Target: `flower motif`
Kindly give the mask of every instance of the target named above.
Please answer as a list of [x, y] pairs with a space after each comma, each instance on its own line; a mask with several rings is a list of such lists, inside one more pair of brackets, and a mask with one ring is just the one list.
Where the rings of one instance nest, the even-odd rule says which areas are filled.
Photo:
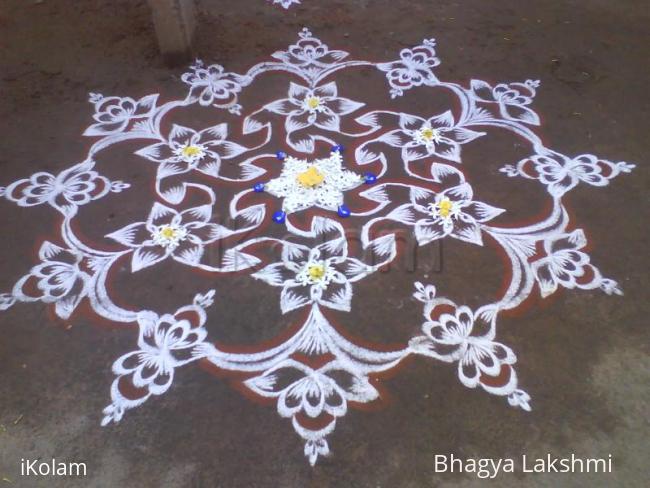
[[127, 353], [116, 360], [113, 366], [113, 372], [119, 376], [130, 376], [133, 387], [146, 389], [149, 394], [159, 395], [165, 392], [172, 384], [174, 375], [174, 369], [195, 360], [194, 349], [202, 344], [207, 335], [206, 329], [202, 327], [195, 327], [188, 319], [180, 319], [170, 314], [159, 316], [153, 312], [148, 311], [139, 313], [137, 318], [140, 330], [138, 342], [138, 350]]
[[45, 240], [39, 251], [39, 258], [42, 262], [31, 269], [29, 274], [20, 279], [14, 287], [12, 294], [15, 298], [21, 301], [41, 301], [55, 304], [55, 311], [58, 316], [64, 319], [68, 319], [86, 294], [89, 275], [80, 269], [80, 264], [84, 257], [76, 251], [65, 249]]
[[268, 111], [282, 115], [286, 115], [285, 128], [289, 134], [301, 129], [312, 126], [331, 131], [340, 131], [340, 117], [355, 111], [365, 105], [345, 98], [338, 97], [336, 82], [331, 82], [311, 89], [291, 82], [287, 98], [275, 101], [263, 107]]
[[600, 273], [590, 262], [589, 255], [579, 250], [586, 246], [587, 241], [583, 231], [579, 229], [567, 234], [562, 234], [544, 241], [545, 257], [532, 263], [532, 268], [535, 278], [539, 284], [542, 297], [546, 297], [555, 292], [560, 285], [569, 289], [579, 288], [586, 289], [593, 289], [600, 288], [608, 294], [615, 294], [622, 295], [622, 292], [615, 281], [602, 277]]
[[[424, 336], [416, 337], [410, 341], [411, 348], [416, 352], [447, 362], [453, 362], [458, 361], [458, 375], [460, 380], [465, 386], [473, 388], [479, 385], [482, 376], [496, 377], [500, 374], [503, 365], [513, 365], [516, 361], [516, 356], [510, 348], [500, 343], [494, 341], [496, 315], [493, 310], [483, 307], [475, 313], [467, 306], [460, 306], [455, 309], [454, 313], [444, 313], [436, 320], [428, 320], [423, 326]], [[516, 379], [513, 384], [508, 386], [516, 386]]]
[[176, 261], [192, 266], [198, 266], [204, 251], [204, 246], [228, 234], [228, 230], [219, 224], [209, 223], [211, 216], [211, 209], [209, 205], [191, 208], [180, 212], [156, 202], [153, 207], [146, 222], [139, 222], [131, 224], [106, 236], [134, 250], [131, 265], [133, 272], [153, 265], [171, 256]]
[[499, 84], [493, 87], [485, 81], [479, 80], [471, 80], [471, 87], [472, 90], [479, 101], [497, 103], [499, 107], [500, 114], [504, 119], [527, 123], [534, 125], [539, 125], [540, 121], [539, 117], [533, 110], [528, 107], [532, 102], [540, 83], [539, 81], [528, 80], [523, 83]]
[[265, 188], [271, 194], [279, 198], [283, 198], [283, 211], [291, 213], [315, 206], [328, 210], [336, 211], [343, 203], [343, 193], [364, 183], [362, 177], [351, 171], [342, 169], [342, 156], [337, 152], [332, 152], [329, 158], [321, 159], [309, 162], [290, 157], [285, 160], [281, 175], [268, 183]]
[[[295, 44], [290, 46], [287, 51], [277, 51], [271, 56], [289, 65], [300, 66], [308, 76], [314, 77], [328, 66], [347, 57], [348, 53], [340, 50], [330, 50], [327, 45], [322, 43], [319, 39], [314, 38], [308, 29], [304, 28], [299, 34], [300, 40]], [[279, 0], [290, 4], [294, 0]], [[276, 4], [278, 0], [273, 0]]]
[[281, 300], [281, 309], [283, 313], [314, 303], [330, 308], [345, 311], [350, 311], [352, 292], [351, 283], [359, 280], [374, 271], [373, 267], [347, 255], [347, 244], [344, 238], [337, 238], [313, 248], [297, 244], [285, 245], [282, 251], [282, 261], [271, 264], [253, 274], [253, 278], [259, 279], [273, 286], [282, 287]]
[[283, 7], [284, 9], [288, 9], [290, 7], [295, 4], [301, 4], [300, 0], [272, 0], [273, 5], [279, 5]]
[[400, 129], [391, 131], [381, 136], [378, 140], [402, 149], [402, 157], [404, 161], [412, 161], [431, 156], [438, 156], [456, 162], [460, 162], [460, 145], [471, 141], [485, 134], [483, 133], [456, 126], [452, 112], [448, 111], [428, 119], [402, 113], [399, 121]]
[[90, 136], [102, 136], [122, 132], [128, 125], [132, 119], [149, 117], [154, 111], [158, 96], [157, 94], [146, 96], [137, 101], [129, 97], [104, 97], [98, 94], [91, 94], [90, 100], [95, 106], [95, 114], [93, 117], [97, 122], [86, 129], [83, 135]]
[[[368, 379], [347, 368], [335, 360], [316, 370], [292, 359], [287, 359], [258, 376], [245, 381], [246, 386], [263, 397], [277, 398], [277, 411], [283, 417], [293, 419], [296, 430], [301, 434], [305, 430], [295, 419], [301, 414], [313, 419], [326, 415], [336, 418], [346, 415], [348, 401], [365, 403], [375, 400], [379, 395], [377, 390], [369, 383]], [[302, 434], [306, 441], [304, 452], [313, 466], [319, 455], [325, 456], [329, 454], [328, 442], [322, 437], [333, 430], [335, 419], [328, 426], [318, 432], [311, 432], [307, 435]]]
[[207, 331], [204, 327], [207, 315], [205, 309], [213, 303], [214, 290], [209, 290], [206, 294], [196, 294], [192, 304], [178, 309], [173, 315], [167, 314], [160, 316], [151, 311], [140, 311], [136, 317], [139, 328], [138, 349], [120, 357], [113, 363], [113, 372], [117, 375], [111, 387], [112, 403], [103, 410], [104, 417], [100, 425], [105, 426], [112, 422], [119, 422], [127, 410], [139, 406], [153, 395], [159, 395], [168, 390], [173, 381], [175, 368], [182, 366], [205, 357], [211, 346], [205, 342]]
[[438, 83], [438, 78], [433, 74], [433, 69], [440, 64], [440, 59], [436, 56], [434, 39], [423, 40], [423, 44], [412, 49], [403, 49], [400, 53], [400, 60], [387, 63], [381, 63], [377, 64], [378, 69], [385, 72], [391, 88], [391, 97], [395, 98], [402, 95], [404, 91], [416, 86], [427, 85], [431, 86]]
[[157, 143], [138, 150], [137, 154], [159, 164], [157, 178], [161, 179], [171, 175], [185, 173], [194, 169], [209, 176], [218, 177], [221, 164], [221, 158], [233, 158], [246, 151], [246, 148], [238, 144], [225, 140], [227, 136], [227, 124], [223, 123], [197, 132], [190, 128], [174, 124], [166, 142]]
[[472, 199], [473, 193], [471, 186], [467, 183], [463, 183], [436, 194], [427, 190], [411, 192], [411, 207], [418, 215], [425, 215], [415, 222], [415, 235], [419, 245], [424, 245], [434, 240], [449, 236], [482, 246], [481, 223], [488, 221], [501, 214], [504, 210]]
[[614, 163], [589, 154], [583, 154], [572, 159], [556, 152], [547, 151], [543, 154], [536, 154], [518, 162], [516, 166], [506, 165], [500, 171], [511, 177], [520, 176], [530, 179], [536, 179], [546, 185], [550, 194], [556, 197], [560, 197], [567, 192], [582, 182], [595, 186], [607, 186], [610, 180], [621, 173], [629, 173], [636, 166], [623, 162]]
[[95, 163], [89, 160], [65, 170], [56, 176], [46, 172], [37, 172], [29, 178], [16, 181], [4, 189], [4, 196], [19, 205], [25, 207], [48, 203], [66, 215], [73, 216], [78, 207], [105, 195], [110, 191], [119, 192], [130, 186], [120, 181], [112, 182], [92, 169]]
[[[188, 97], [190, 101], [198, 101], [201, 106], [209, 106], [216, 102], [222, 102], [221, 106], [231, 101], [236, 101], [237, 95], [248, 81], [246, 77], [233, 73], [225, 72], [222, 66], [215, 64], [206, 67], [199, 59], [190, 68], [192, 72], [184, 73], [180, 79], [191, 87]], [[233, 106], [235, 114], [239, 112], [240, 106]]]

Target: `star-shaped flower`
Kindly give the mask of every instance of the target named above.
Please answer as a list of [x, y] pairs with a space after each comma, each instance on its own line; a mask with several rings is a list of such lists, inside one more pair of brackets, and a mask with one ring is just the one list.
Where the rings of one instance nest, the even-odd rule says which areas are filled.
[[471, 141], [485, 134], [462, 127], [458, 127], [451, 112], [447, 111], [439, 115], [434, 116], [428, 119], [406, 114], [400, 114], [399, 128], [385, 134], [378, 139], [390, 145], [402, 149], [402, 157], [404, 161], [412, 161], [431, 156], [438, 156], [456, 162], [460, 162], [460, 145]]
[[252, 276], [273, 286], [282, 287], [281, 300], [281, 308], [283, 313], [314, 303], [337, 310], [349, 311], [352, 297], [352, 289], [351, 282], [357, 281], [374, 271], [373, 267], [365, 264], [358, 259], [348, 257], [347, 245], [343, 237], [326, 242], [314, 248], [296, 244], [284, 247], [282, 253], [282, 261], [270, 264]]
[[276, 197], [283, 198], [283, 211], [289, 214], [301, 210], [315, 206], [328, 210], [336, 211], [343, 203], [343, 193], [362, 184], [363, 180], [361, 176], [351, 171], [343, 169], [341, 153], [332, 152], [330, 157], [310, 162], [289, 157], [285, 160], [281, 176], [270, 181], [266, 186], [267, 191]]
[[312, 126], [331, 131], [340, 131], [340, 117], [355, 111], [364, 105], [363, 103], [355, 102], [346, 98], [338, 97], [336, 83], [332, 82], [313, 88], [304, 87], [291, 82], [287, 99], [282, 99], [265, 106], [266, 110], [282, 115], [286, 115], [285, 128], [288, 134], [301, 129]]
[[174, 124], [166, 142], [156, 143], [139, 150], [135, 153], [159, 164], [157, 178], [161, 179], [176, 174], [186, 173], [194, 169], [209, 176], [218, 177], [221, 164], [221, 158], [232, 158], [244, 152], [246, 148], [238, 144], [225, 140], [227, 136], [227, 124], [223, 123], [197, 132], [193, 129]]
[[415, 236], [421, 246], [434, 240], [449, 236], [482, 246], [482, 241], [480, 223], [488, 221], [505, 211], [479, 201], [473, 201], [473, 192], [469, 184], [463, 183], [447, 189], [439, 193], [435, 193], [425, 190], [411, 193], [411, 207], [420, 218], [415, 223]]
[[153, 207], [146, 222], [139, 222], [131, 224], [106, 236], [126, 246], [134, 249], [131, 266], [134, 272], [153, 265], [171, 256], [176, 261], [192, 266], [197, 266], [203, 254], [205, 245], [213, 242], [227, 234], [228, 230], [217, 224], [209, 223], [211, 216], [211, 206], [194, 207], [180, 212], [156, 202]]

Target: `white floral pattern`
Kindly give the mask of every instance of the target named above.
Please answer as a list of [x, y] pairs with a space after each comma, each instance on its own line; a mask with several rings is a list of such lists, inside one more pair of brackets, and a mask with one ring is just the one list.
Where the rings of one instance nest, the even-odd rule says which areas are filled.
[[288, 93], [288, 98], [279, 100], [265, 106], [266, 110], [277, 114], [286, 116], [285, 129], [289, 134], [293, 132], [313, 126], [330, 131], [340, 131], [341, 116], [349, 114], [361, 108], [364, 104], [338, 96], [338, 91], [335, 81], [311, 88], [305, 87], [291, 82]]
[[456, 162], [461, 162], [461, 145], [469, 142], [485, 134], [484, 133], [457, 126], [451, 111], [435, 116], [428, 119], [406, 114], [400, 114], [399, 123], [400, 129], [390, 131], [379, 138], [380, 141], [402, 150], [402, 160], [407, 161], [419, 160], [426, 157], [437, 156]]
[[556, 292], [559, 286], [571, 289], [577, 288], [588, 289], [600, 288], [608, 294], [623, 294], [615, 281], [603, 278], [597, 268], [590, 264], [590, 257], [581, 250], [588, 244], [583, 231], [579, 229], [570, 233], [558, 235], [544, 241], [544, 248], [546, 256], [532, 263], [532, 268], [535, 278], [539, 285], [542, 297], [546, 297]]
[[438, 239], [448, 236], [482, 246], [481, 224], [491, 220], [505, 211], [503, 210], [473, 199], [473, 190], [467, 182], [436, 193], [423, 190], [411, 192], [411, 208], [417, 217], [415, 223], [414, 232], [419, 244], [423, 245]]
[[[292, 213], [315, 206], [328, 210], [335, 211], [343, 204], [345, 191], [355, 188], [363, 183], [362, 177], [353, 172], [342, 168], [342, 156], [337, 152], [333, 152], [329, 158], [319, 159], [311, 162], [290, 157], [285, 160], [281, 175], [277, 178], [270, 181], [266, 186], [269, 193], [279, 198], [283, 198], [282, 209], [288, 213]], [[298, 177], [311, 169], [323, 178], [322, 182], [311, 186], [301, 184]]]
[[471, 85], [473, 92], [480, 101], [494, 103], [498, 104], [500, 114], [504, 119], [523, 122], [529, 124], [536, 125], [540, 124], [539, 116], [529, 107], [532, 103], [534, 97], [539, 86], [539, 81], [528, 80], [523, 83], [515, 83], [509, 84], [501, 83], [493, 87], [485, 81], [479, 80], [472, 80]]
[[260, 279], [273, 286], [282, 287], [281, 308], [283, 313], [308, 305], [316, 303], [325, 307], [349, 312], [352, 298], [352, 283], [375, 271], [373, 267], [347, 255], [347, 245], [342, 238], [338, 238], [311, 249], [306, 246], [298, 245], [286, 246], [283, 250], [281, 262], [274, 263], [253, 274], [254, 278]]
[[211, 213], [211, 207], [196, 207], [179, 212], [174, 209], [159, 203], [155, 203], [146, 221], [134, 223], [106, 236], [134, 250], [131, 263], [131, 267], [134, 272], [153, 265], [169, 257], [181, 263], [191, 266], [196, 266], [200, 261], [206, 245], [226, 235], [227, 231], [218, 224], [210, 223]]
[[123, 132], [129, 125], [131, 121], [147, 119], [151, 116], [155, 109], [158, 96], [157, 94], [146, 96], [137, 101], [128, 97], [105, 97], [99, 94], [90, 94], [90, 101], [94, 104], [96, 113], [93, 117], [97, 122], [91, 125], [83, 134], [87, 136], [102, 136], [115, 133]]
[[7, 199], [20, 205], [28, 207], [47, 203], [66, 215], [74, 215], [79, 207], [104, 196], [110, 192], [118, 193], [131, 186], [121, 181], [112, 181], [93, 170], [94, 162], [86, 161], [61, 172], [57, 177], [47, 172], [37, 172], [29, 178], [16, 181], [0, 192], [0, 196], [4, 195]]
[[[170, 387], [174, 378], [175, 369], [201, 358], [203, 354], [201, 349], [207, 336], [207, 330], [203, 327], [206, 317], [204, 309], [213, 303], [214, 289], [203, 295], [197, 295], [192, 305], [181, 308], [174, 315], [166, 314], [160, 316], [151, 311], [142, 311], [136, 316], [139, 329], [138, 349], [123, 355], [114, 362], [113, 371], [117, 377], [113, 384], [112, 390], [113, 403], [104, 409], [104, 418], [101, 425], [120, 421], [126, 409], [135, 407], [145, 402], [150, 396], [164, 394]], [[119, 385], [126, 380], [140, 392], [135, 398], [127, 398], [120, 392]]]
[[[20, 207], [52, 206], [61, 222], [58, 234], [41, 245], [36, 264], [17, 281], [10, 292], [0, 293], [0, 311], [25, 301], [51, 304], [59, 318], [70, 319], [83, 301], [100, 317], [138, 330], [137, 346], [114, 361], [110, 403], [104, 410], [102, 426], [121, 421], [126, 412], [169, 390], [179, 368], [200, 360], [220, 370], [258, 397], [275, 400], [279, 415], [290, 420], [311, 465], [331, 453], [328, 437], [351, 407], [382, 400], [370, 377], [393, 370], [410, 355], [455, 364], [460, 383], [506, 399], [510, 406], [530, 411], [531, 395], [520, 387], [514, 351], [496, 339], [501, 313], [516, 309], [538, 288], [543, 298], [563, 288], [622, 293], [616, 281], [604, 277], [587, 253], [585, 233], [576, 228], [562, 198], [580, 183], [602, 188], [635, 166], [624, 162], [614, 163], [590, 154], [568, 157], [549, 148], [535, 131], [541, 120], [532, 107], [539, 81], [494, 84], [474, 79], [468, 86], [439, 79], [433, 70], [440, 64], [433, 39], [401, 52], [396, 61], [381, 63], [351, 59], [346, 51], [333, 50], [304, 28], [295, 43], [239, 75], [198, 61], [181, 78], [188, 87], [187, 97], [162, 103], [155, 94], [138, 99], [90, 94], [95, 119], [83, 134], [93, 139], [84, 161], [56, 173], [40, 172], [0, 188], [0, 196]], [[403, 252], [397, 237], [406, 227], [421, 245], [449, 237], [482, 246], [486, 237], [506, 255], [510, 266], [507, 287], [493, 302], [470, 307], [437, 295], [435, 285], [416, 283], [415, 298], [424, 304], [422, 330], [400, 346], [377, 347], [360, 341], [331, 318], [351, 310], [353, 293], [360, 281], [395, 261]], [[239, 271], [279, 289], [280, 310], [299, 321], [272, 344], [258, 344], [253, 352], [232, 352], [210, 341], [205, 326], [214, 291], [196, 295], [192, 303], [171, 313], [118, 305], [121, 287], [110, 287], [111, 279], [130, 259], [131, 273], [147, 268], [153, 274], [167, 258], [222, 281]], [[510, 132], [529, 145], [531, 156], [501, 169], [507, 176], [527, 178], [547, 191], [551, 209], [542, 220], [525, 225], [506, 222], [512, 214], [476, 199], [469, 175], [473, 174], [463, 147], [495, 130]], [[83, 208], [100, 200], [116, 206], [116, 194], [129, 184], [110, 180], [95, 170], [95, 161], [105, 161], [103, 150], [129, 141], [140, 157], [158, 165], [149, 217], [112, 232], [98, 248], [81, 229]], [[365, 104], [338, 96], [348, 78], [337, 75], [352, 67], [385, 72], [393, 99], [412, 89], [423, 102], [438, 90], [454, 100], [447, 110], [422, 104], [419, 114], [367, 108]], [[244, 116], [238, 95], [268, 72], [287, 80], [271, 85], [281, 91]], [[174, 123], [178, 108], [209, 113], [210, 127], [193, 129]], [[306, 159], [300, 154], [321, 153], [322, 144], [334, 150], [328, 157]], [[255, 145], [242, 145], [228, 139], [228, 129]], [[223, 116], [241, 121], [241, 131], [223, 122]], [[349, 167], [369, 169], [360, 174], [344, 168], [342, 151]], [[343, 153], [342, 142], [354, 149]], [[276, 154], [284, 146], [289, 154]]]
[[547, 151], [543, 154], [537, 154], [518, 162], [516, 166], [509, 165], [504, 166], [501, 171], [511, 177], [520, 176], [530, 179], [536, 179], [547, 186], [549, 193], [556, 197], [560, 197], [568, 191], [572, 189], [581, 182], [596, 186], [606, 186], [610, 179], [622, 173], [629, 173], [636, 166], [623, 162], [613, 163], [609, 161], [600, 159], [593, 155], [586, 154], [571, 158], [552, 151]]
[[227, 124], [221, 124], [198, 131], [175, 124], [172, 128], [167, 141], [154, 144], [138, 150], [136, 154], [155, 162], [159, 163], [158, 172], [158, 180], [173, 175], [185, 173], [194, 169], [206, 175], [218, 178], [221, 165], [221, 158], [233, 158], [245, 152], [246, 148], [236, 143], [227, 141]]
[[377, 64], [378, 69], [385, 72], [391, 88], [391, 97], [395, 98], [402, 95], [405, 90], [424, 85], [433, 86], [439, 82], [432, 69], [440, 65], [440, 60], [436, 55], [435, 46], [436, 44], [434, 39], [425, 39], [422, 44], [412, 49], [407, 48], [400, 51], [400, 60], [388, 63], [381, 63]]
[[188, 95], [188, 102], [193, 102], [198, 101], [200, 105], [207, 106], [213, 105], [219, 108], [227, 108], [233, 113], [239, 114], [241, 110], [241, 106], [237, 103], [237, 95], [241, 91], [243, 86], [247, 85], [250, 81], [247, 77], [231, 73], [225, 72], [223, 66], [215, 64], [206, 66], [201, 60], [197, 60], [191, 67], [191, 71], [183, 74], [181, 80], [190, 86], [190, 91]]
[[33, 267], [30, 272], [18, 281], [15, 286], [12, 295], [21, 297], [21, 301], [38, 301], [55, 304], [55, 312], [61, 319], [68, 319], [87, 293], [87, 288], [90, 276], [81, 269], [80, 265], [83, 258], [82, 254], [73, 250], [63, 248], [46, 240], [40, 247], [39, 256], [41, 263]]

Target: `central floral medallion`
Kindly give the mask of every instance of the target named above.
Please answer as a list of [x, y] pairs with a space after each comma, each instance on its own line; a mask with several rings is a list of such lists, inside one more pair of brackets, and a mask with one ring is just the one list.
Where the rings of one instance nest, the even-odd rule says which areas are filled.
[[289, 156], [284, 161], [284, 165], [280, 176], [268, 182], [265, 188], [272, 195], [283, 199], [282, 211], [289, 214], [312, 207], [319, 207], [327, 210], [336, 211], [340, 209], [344, 202], [344, 192], [355, 188], [364, 183], [364, 178], [360, 175], [344, 168], [342, 155], [337, 151], [332, 151], [329, 157], [310, 161]]
[[[461, 385], [502, 397], [511, 406], [531, 411], [531, 396], [520, 385], [515, 351], [497, 339], [503, 313], [518, 310], [534, 293], [546, 298], [564, 288], [623, 294], [619, 286], [591, 263], [586, 235], [565, 207], [563, 195], [579, 186], [603, 187], [635, 166], [590, 154], [564, 155], [545, 145], [536, 127], [542, 122], [532, 107], [539, 81], [490, 84], [477, 78], [462, 84], [438, 79], [434, 69], [439, 63], [433, 38], [403, 50], [389, 63], [349, 59], [346, 51], [332, 50], [305, 29], [295, 43], [241, 74], [198, 62], [180, 78], [189, 85], [186, 97], [165, 102], [156, 94], [135, 98], [90, 94], [95, 113], [84, 135], [96, 138], [83, 160], [55, 175], [42, 171], [0, 187], [0, 198], [24, 207], [47, 205], [59, 213], [60, 229], [40, 244], [37, 261], [0, 299], [0, 311], [24, 301], [53, 304], [56, 315], [67, 321], [83, 301], [100, 317], [137, 332], [137, 343], [113, 362], [114, 379], [101, 425], [120, 422], [126, 412], [169, 390], [180, 368], [199, 361], [215, 369], [256, 398], [275, 403], [279, 416], [290, 420], [311, 465], [330, 453], [328, 438], [349, 409], [383, 400], [380, 379], [414, 356], [450, 364]], [[408, 250], [401, 242], [411, 234], [419, 247], [452, 238], [479, 247], [490, 246], [505, 258], [506, 287], [497, 293], [474, 293], [461, 276], [455, 279], [469, 304], [440, 294], [434, 284], [413, 283], [422, 318], [398, 328], [409, 336], [397, 344], [374, 344], [367, 328], [351, 331], [340, 313], [352, 311], [353, 291], [391, 278], [382, 273]], [[244, 315], [266, 303], [227, 303], [234, 273], [241, 273], [277, 289], [282, 314], [292, 314], [276, 337], [224, 349], [221, 345], [226, 327], [238, 327], [209, 306], [234, 307]], [[98, 249], [83, 228], [97, 213], [98, 200], [130, 188], [130, 184], [103, 176], [99, 169], [113, 171], [103, 150], [126, 141], [145, 165], [155, 167], [155, 183], [131, 189], [128, 212], [141, 217], [109, 225]], [[537, 185], [549, 196], [545, 212], [526, 223], [513, 222], [520, 214], [498, 207], [506, 186], [490, 190], [492, 177], [470, 182], [481, 147], [472, 141], [514, 134], [523, 157], [497, 169], [494, 155], [481, 154], [482, 172], [520, 179], [527, 193]], [[122, 279], [110, 281], [125, 272], [149, 270], [143, 281], [162, 294], [156, 273], [178, 272], [186, 287], [157, 301], [163, 310], [149, 310], [135, 303], [140, 295]], [[390, 106], [381, 108], [342, 96], [370, 95], [387, 82], [392, 100], [413, 90], [412, 114]], [[388, 307], [407, 310], [413, 306], [398, 281], [378, 291]], [[210, 274], [219, 290], [192, 290], [186, 272]], [[265, 99], [263, 105], [243, 107], [238, 95], [252, 89]], [[192, 128], [174, 122], [213, 120], [216, 125]], [[393, 325], [390, 316], [380, 318], [372, 329], [387, 330]], [[256, 88], [268, 76], [280, 93]], [[354, 299], [357, 314], [369, 306], [362, 296]], [[438, 93], [453, 103], [440, 113]], [[183, 299], [191, 291], [196, 293], [190, 305]], [[207, 320], [219, 324], [208, 335]], [[133, 206], [148, 196], [146, 209]], [[173, 299], [183, 303], [174, 312]], [[332, 152], [317, 153], [329, 144]], [[128, 301], [114, 296], [129, 293]], [[472, 254], [479, 248], [462, 247]]]

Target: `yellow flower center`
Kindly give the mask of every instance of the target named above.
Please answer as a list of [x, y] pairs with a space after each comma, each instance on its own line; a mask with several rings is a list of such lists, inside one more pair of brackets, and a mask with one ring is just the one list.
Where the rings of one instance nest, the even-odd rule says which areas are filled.
[[425, 128], [421, 130], [421, 137], [427, 141], [430, 141], [434, 139], [437, 135], [437, 130], [430, 128]]
[[202, 149], [199, 147], [195, 145], [190, 145], [185, 147], [184, 147], [182, 151], [182, 155], [186, 157], [194, 157], [198, 156], [202, 153]]
[[318, 108], [320, 105], [320, 99], [317, 97], [311, 97], [307, 99], [307, 105], [311, 110]]
[[297, 175], [297, 181], [303, 186], [308, 188], [312, 188], [320, 184], [324, 181], [325, 177], [315, 166], [310, 166], [307, 170]]
[[322, 279], [325, 275], [325, 267], [322, 265], [318, 264], [314, 264], [309, 266], [307, 271], [310, 278], [314, 280], [314, 281], [318, 281]]
[[175, 238], [177, 234], [177, 230], [170, 226], [165, 226], [160, 230], [160, 234], [163, 238], [168, 239], [170, 240]]
[[447, 198], [444, 198], [439, 202], [438, 207], [438, 214], [444, 218], [450, 217], [449, 216], [452, 210], [453, 206], [452, 202]]

